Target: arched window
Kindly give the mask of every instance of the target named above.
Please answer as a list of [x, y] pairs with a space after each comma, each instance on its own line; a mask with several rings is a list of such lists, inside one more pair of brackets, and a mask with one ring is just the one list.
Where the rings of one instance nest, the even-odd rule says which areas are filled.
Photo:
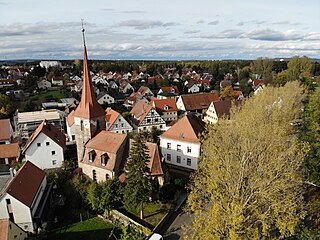
[[101, 155], [101, 164], [102, 166], [106, 166], [107, 160], [108, 160], [108, 156], [105, 152], [105, 154]]
[[92, 150], [88, 153], [89, 161], [92, 162], [93, 162], [95, 158], [96, 154], [94, 150]]

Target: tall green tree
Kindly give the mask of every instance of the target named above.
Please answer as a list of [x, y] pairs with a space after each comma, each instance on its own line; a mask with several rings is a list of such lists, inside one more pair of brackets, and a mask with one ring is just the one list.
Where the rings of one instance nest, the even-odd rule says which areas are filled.
[[143, 205], [148, 202], [151, 194], [151, 185], [149, 180], [145, 174], [151, 170], [147, 166], [149, 161], [148, 150], [143, 137], [141, 134], [137, 134], [129, 152], [129, 157], [125, 167], [126, 171], [126, 185], [124, 189], [124, 203], [128, 209], [135, 207], [139, 209], [141, 214], [141, 218], [143, 218]]
[[271, 83], [273, 79], [273, 75], [272, 71], [273, 67], [273, 61], [272, 59], [264, 58], [259, 58], [254, 61], [253, 61], [251, 65], [252, 73], [260, 75], [261, 78], [264, 79], [266, 84]]
[[10, 113], [14, 110], [13, 105], [8, 96], [3, 94], [0, 94], [0, 119], [3, 118], [7, 117]]
[[291, 59], [288, 64], [288, 70], [287, 68], [288, 74], [288, 79], [291, 80], [298, 80], [304, 77], [308, 77], [307, 78], [311, 77], [311, 73], [312, 67], [313, 66], [312, 62], [309, 57], [304, 56], [302, 57], [296, 56], [292, 58]]
[[280, 88], [267, 87], [258, 95], [251, 98], [239, 109], [234, 109], [231, 114], [230, 121], [226, 120], [219, 121], [217, 125], [211, 126], [203, 144], [203, 158], [199, 165], [199, 170], [193, 175], [191, 189], [187, 202], [188, 208], [194, 212], [194, 218], [190, 233], [192, 239], [240, 239], [283, 238], [294, 234], [296, 226], [305, 215], [303, 197], [303, 181], [301, 174], [305, 153], [304, 149], [299, 143], [296, 138], [295, 130], [289, 123], [301, 115], [302, 89], [297, 82], [291, 82]]
[[109, 213], [111, 210], [120, 205], [122, 198], [122, 191], [120, 183], [117, 177], [112, 178], [106, 181], [102, 184], [102, 188], [99, 207], [102, 211]]

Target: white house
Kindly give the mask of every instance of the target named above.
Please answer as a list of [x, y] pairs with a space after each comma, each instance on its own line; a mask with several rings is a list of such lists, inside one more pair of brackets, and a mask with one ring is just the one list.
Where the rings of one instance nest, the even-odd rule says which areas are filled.
[[188, 93], [199, 93], [200, 91], [200, 86], [199, 88], [198, 84], [192, 83], [194, 84], [190, 84], [190, 87], [188, 83]]
[[44, 208], [49, 198], [51, 190], [51, 185], [48, 186], [45, 172], [33, 164], [28, 160], [21, 168], [5, 189], [0, 194], [0, 219], [9, 219], [16, 224], [22, 229], [27, 232], [32, 232], [41, 226], [41, 220]]
[[164, 99], [153, 98], [149, 104], [156, 108], [157, 112], [160, 114], [164, 121], [169, 122], [174, 121], [178, 119], [178, 113], [177, 115], [178, 110], [177, 108], [175, 99], [172, 98]]
[[155, 108], [144, 101], [142, 100], [141, 100], [135, 104], [130, 113], [131, 113], [132, 117], [132, 121], [135, 129], [137, 129], [139, 132], [144, 131], [151, 131], [152, 127], [155, 127], [160, 130], [165, 130], [166, 124], [165, 122], [158, 113]]
[[205, 130], [204, 124], [199, 118], [194, 115], [189, 114], [182, 118], [169, 129], [160, 136], [160, 147], [166, 163], [173, 169], [179, 170], [183, 173], [187, 171], [192, 171], [198, 169], [198, 163], [201, 153], [201, 144], [199, 139], [199, 135]]
[[66, 124], [68, 139], [69, 143], [71, 140], [72, 142], [75, 141], [75, 135], [76, 133], [74, 121], [74, 110], [67, 116], [66, 120]]
[[110, 88], [114, 89], [118, 89], [118, 86], [115, 81], [110, 81], [109, 84]]
[[111, 104], [115, 103], [115, 99], [110, 95], [108, 93], [102, 92], [97, 96], [97, 100], [99, 104]]
[[129, 91], [134, 91], [134, 89], [130, 83], [126, 80], [122, 80], [121, 82], [120, 80], [119, 88], [119, 92], [126, 93]]
[[46, 80], [47, 79], [44, 79], [40, 81], [39, 80], [38, 84], [37, 84], [39, 89], [46, 89], [51, 88], [51, 82]]
[[230, 116], [230, 110], [232, 105], [230, 100], [226, 100], [224, 101], [219, 101], [211, 102], [211, 103], [208, 109], [204, 118], [204, 122], [211, 124], [213, 124], [217, 123], [219, 118], [226, 117], [226, 118]]
[[38, 127], [32, 135], [24, 148], [23, 152], [25, 155], [26, 160], [30, 161], [38, 167], [42, 169], [48, 169], [57, 168], [61, 167], [64, 160], [64, 150], [66, 146], [66, 139], [65, 135], [58, 130], [54, 125], [47, 123], [45, 119]]
[[132, 127], [126, 120], [123, 116], [116, 111], [110, 108], [107, 108], [106, 111], [106, 130], [111, 132], [122, 133], [127, 133], [132, 132], [133, 128]]

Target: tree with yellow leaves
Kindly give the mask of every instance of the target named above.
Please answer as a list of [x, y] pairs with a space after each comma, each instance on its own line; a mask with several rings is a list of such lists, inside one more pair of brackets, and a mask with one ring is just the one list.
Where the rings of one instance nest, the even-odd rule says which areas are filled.
[[283, 238], [293, 235], [297, 224], [305, 215], [303, 204], [303, 184], [301, 173], [304, 157], [306, 153], [305, 148], [298, 143], [294, 127], [289, 124], [301, 114], [302, 89], [297, 82], [291, 82], [280, 88], [267, 87], [258, 95], [251, 98], [240, 108], [233, 110], [229, 120], [222, 120], [210, 127], [203, 143], [203, 158], [199, 165], [199, 170], [192, 176], [191, 191], [187, 201], [187, 208], [194, 213], [193, 225], [185, 231], [193, 239], [238, 239]]

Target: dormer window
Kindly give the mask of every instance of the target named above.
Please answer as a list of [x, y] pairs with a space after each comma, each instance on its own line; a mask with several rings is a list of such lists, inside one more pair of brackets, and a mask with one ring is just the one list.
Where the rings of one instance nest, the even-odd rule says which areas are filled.
[[107, 154], [106, 153], [102, 155], [101, 156], [101, 164], [102, 166], [106, 166], [106, 165], [108, 158]]
[[96, 154], [94, 150], [93, 150], [88, 153], [89, 157], [89, 162], [93, 162]]
[[169, 108], [166, 104], [164, 107], [164, 110], [168, 110]]

